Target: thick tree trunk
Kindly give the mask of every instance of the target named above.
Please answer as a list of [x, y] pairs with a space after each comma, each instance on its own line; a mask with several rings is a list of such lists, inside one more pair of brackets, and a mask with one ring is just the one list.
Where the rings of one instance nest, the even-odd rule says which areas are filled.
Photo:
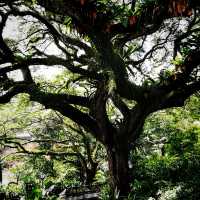
[[127, 146], [123, 146], [123, 149], [122, 147], [117, 149], [113, 148], [107, 148], [108, 162], [110, 174], [111, 181], [111, 185], [113, 193], [118, 196], [118, 199], [124, 199], [124, 197], [127, 197], [129, 192], [130, 192], [130, 177], [128, 161], [129, 153]]

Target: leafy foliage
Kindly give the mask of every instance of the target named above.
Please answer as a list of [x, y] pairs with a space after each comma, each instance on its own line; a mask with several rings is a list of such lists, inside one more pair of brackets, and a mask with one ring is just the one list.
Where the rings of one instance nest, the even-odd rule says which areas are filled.
[[[191, 96], [198, 93], [200, 88], [199, 68], [200, 64], [199, 56], [200, 52], [200, 5], [198, 0], [167, 0], [161, 1], [147, 0], [127, 1], [105, 0], [77, 0], [69, 1], [61, 0], [57, 1], [49, 0], [1, 0], [0, 8], [0, 103], [5, 104], [12, 101], [19, 101], [14, 98], [19, 94], [24, 94], [19, 103], [20, 108], [16, 106], [8, 105], [12, 112], [6, 113], [3, 107], [1, 130], [1, 146], [8, 148], [16, 149], [21, 154], [28, 154], [32, 162], [39, 166], [40, 170], [50, 176], [59, 176], [53, 169], [57, 162], [67, 162], [73, 176], [79, 172], [80, 182], [92, 183], [99, 166], [99, 161], [105, 155], [101, 145], [106, 149], [111, 187], [111, 196], [127, 196], [130, 191], [131, 179], [130, 175], [129, 156], [132, 149], [136, 147], [138, 139], [141, 135], [147, 117], [153, 113], [170, 108], [184, 106], [186, 100]], [[193, 157], [185, 151], [196, 151], [198, 130], [193, 123], [193, 118], [183, 121], [178, 121], [178, 117], [186, 116], [179, 111], [168, 111], [165, 117], [160, 113], [159, 118], [163, 117], [162, 125], [166, 131], [159, 129], [160, 121], [155, 117], [150, 124], [159, 126], [153, 128], [146, 122], [147, 129], [153, 134], [149, 138], [160, 145], [149, 147], [153, 149], [154, 155], [145, 146], [144, 151], [149, 153], [149, 158], [145, 156], [145, 163], [140, 162], [148, 171], [147, 176], [151, 184], [151, 174], [154, 182], [161, 169], [165, 169], [159, 176], [164, 177], [171, 173], [167, 169], [175, 167], [176, 161], [181, 169]], [[146, 190], [147, 184], [141, 183], [135, 174], [132, 178], [133, 187]], [[56, 73], [59, 67], [64, 72], [58, 79], [52, 80], [49, 75]], [[7, 34], [14, 21], [18, 27], [12, 32], [20, 34]], [[49, 79], [44, 81], [37, 77], [45, 72]], [[36, 107], [42, 110], [37, 112], [27, 105], [34, 106], [35, 102], [39, 103]], [[28, 132], [25, 139], [19, 138], [21, 132]], [[172, 184], [182, 185], [176, 181], [168, 181]], [[25, 148], [28, 144], [37, 145], [33, 147]], [[22, 118], [19, 112], [21, 108], [24, 113]], [[157, 186], [151, 196], [161, 187]], [[144, 152], [135, 156], [142, 157]], [[188, 160], [182, 163], [181, 159]], [[132, 166], [137, 167], [139, 162]], [[162, 138], [158, 136], [165, 134]], [[154, 150], [161, 153], [156, 154]], [[194, 125], [189, 127], [190, 123]], [[173, 141], [180, 146], [175, 145]]]
[[[200, 196], [198, 190], [200, 182], [198, 178], [200, 174], [200, 164], [199, 160], [200, 156], [200, 143], [199, 108], [199, 97], [194, 97], [186, 104], [184, 109], [171, 109], [164, 112], [160, 112], [152, 116], [146, 121], [146, 125], [144, 130], [144, 134], [140, 141], [139, 146], [132, 155], [133, 157], [133, 161], [137, 170], [133, 175], [135, 179], [132, 186], [134, 191], [132, 198], [139, 199], [155, 198], [168, 199], [198, 199]], [[170, 191], [174, 191], [171, 194]]]

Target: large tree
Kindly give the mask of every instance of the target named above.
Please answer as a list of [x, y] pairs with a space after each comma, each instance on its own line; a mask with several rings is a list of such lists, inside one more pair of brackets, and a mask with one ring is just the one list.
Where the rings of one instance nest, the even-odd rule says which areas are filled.
[[[30, 99], [59, 112], [81, 126], [88, 131], [105, 146], [107, 152], [112, 188], [120, 192], [121, 197], [130, 191], [130, 171], [128, 162], [130, 149], [134, 147], [135, 143], [141, 132], [146, 118], [149, 114], [165, 108], [183, 106], [186, 99], [200, 89], [199, 70], [200, 21], [199, 14], [200, 2], [195, 0], [146, 0], [142, 1], [88, 0], [1, 0], [0, 5], [1, 20], [0, 25], [0, 84], [1, 90], [0, 103], [7, 103], [16, 95], [20, 93], [26, 93], [30, 95]], [[32, 66], [40, 66], [40, 65], [49, 67], [62, 66], [68, 71], [69, 80], [54, 92], [45, 91], [32, 75]], [[17, 41], [9, 40], [4, 33], [4, 28], [10, 23], [10, 15], [28, 22], [30, 30], [24, 40]], [[48, 54], [41, 46], [46, 44], [50, 41], [59, 49], [60, 55]], [[20, 69], [23, 75], [23, 80], [11, 79], [9, 73]], [[117, 117], [110, 117], [110, 110], [114, 111]], [[83, 88], [75, 91], [74, 86]], [[64, 86], [68, 90], [63, 90]]]

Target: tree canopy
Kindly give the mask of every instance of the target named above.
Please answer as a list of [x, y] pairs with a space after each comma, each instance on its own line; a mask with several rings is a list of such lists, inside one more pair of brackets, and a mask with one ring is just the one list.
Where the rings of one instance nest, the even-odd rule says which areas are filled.
[[[61, 0], [57, 1], [49, 0], [13, 0], [5, 1], [1, 0], [0, 5], [0, 13], [1, 17], [0, 28], [0, 103], [7, 103], [16, 95], [20, 93], [28, 93], [31, 101], [42, 103], [46, 108], [50, 108], [59, 112], [81, 126], [105, 146], [108, 158], [112, 186], [114, 190], [119, 191], [121, 196], [126, 195], [130, 190], [129, 164], [128, 163], [130, 150], [135, 147], [136, 141], [141, 134], [146, 117], [151, 113], [167, 108], [183, 106], [186, 99], [200, 90], [199, 67], [200, 18], [199, 14], [200, 4], [197, 0], [138, 0], [134, 1], [94, 0]], [[50, 82], [53, 90], [49, 90], [34, 77], [34, 70], [39, 66], [52, 68], [56, 66], [62, 66], [66, 73], [65, 79], [59, 82]], [[4, 31], [14, 17], [19, 21], [19, 27], [24, 33], [21, 39], [7, 37]], [[21, 71], [22, 79], [13, 78], [9, 72]], [[60, 53], [54, 54], [46, 50], [51, 43]]]

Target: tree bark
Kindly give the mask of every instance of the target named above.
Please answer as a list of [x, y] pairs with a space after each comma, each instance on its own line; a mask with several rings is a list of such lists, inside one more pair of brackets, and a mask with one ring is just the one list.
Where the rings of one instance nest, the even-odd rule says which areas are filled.
[[86, 169], [86, 180], [85, 181], [86, 185], [90, 185], [89, 186], [93, 184], [95, 177], [95, 176], [97, 172], [97, 168], [98, 164], [96, 163], [92, 163], [90, 169], [88, 166]]
[[107, 149], [108, 163], [110, 175], [111, 188], [112, 190], [112, 195], [115, 195], [115, 197], [110, 197], [110, 199], [118, 197], [116, 198], [118, 199], [124, 199], [124, 197], [127, 197], [130, 191], [130, 176], [128, 160], [129, 160], [129, 152], [127, 146], [122, 145], [121, 147], [115, 148], [115, 144], [113, 147], [108, 147]]

